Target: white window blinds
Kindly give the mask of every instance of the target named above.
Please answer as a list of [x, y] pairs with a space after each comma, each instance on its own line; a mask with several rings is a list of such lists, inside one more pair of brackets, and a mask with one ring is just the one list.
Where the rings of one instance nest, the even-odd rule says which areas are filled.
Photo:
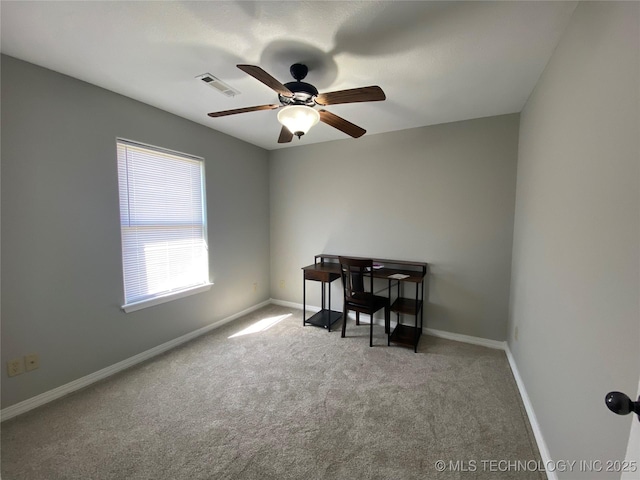
[[204, 173], [204, 161], [199, 158], [118, 139], [117, 146], [122, 247], [125, 299], [126, 305], [161, 297], [190, 288], [209, 284], [208, 251], [206, 237]]

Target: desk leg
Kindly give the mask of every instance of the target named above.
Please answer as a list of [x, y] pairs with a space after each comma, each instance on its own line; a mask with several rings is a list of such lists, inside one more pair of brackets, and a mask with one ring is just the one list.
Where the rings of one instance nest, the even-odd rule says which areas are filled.
[[[401, 289], [401, 281], [398, 281], [397, 284], [397, 298], [401, 298], [402, 294]], [[400, 312], [398, 311], [396, 312], [397, 316], [397, 324], [400, 324]]]
[[328, 283], [328, 311], [329, 309], [327, 320], [327, 327], [329, 333], [331, 330], [331, 283]]
[[418, 283], [416, 283], [416, 296], [415, 294], [416, 302], [415, 320], [414, 343], [414, 353], [417, 353], [417, 347], [421, 332], [418, 331], [418, 291]]
[[425, 305], [424, 302], [424, 285], [421, 281], [420, 286], [421, 299], [420, 306], [421, 304], [420, 317], [420, 326], [422, 332], [423, 326], [423, 318]]
[[[390, 346], [390, 338], [391, 334], [390, 327], [390, 313], [389, 311], [389, 315], [385, 320], [385, 332], [387, 335], [387, 346]], [[388, 281], [388, 286], [387, 290], [389, 299], [389, 308], [391, 307], [392, 303], [391, 298], [392, 294], [391, 290], [392, 286], [392, 281], [390, 278]]]
[[420, 294], [421, 299], [420, 304], [420, 333], [422, 333], [423, 329], [423, 319], [425, 306], [424, 297], [424, 284], [422, 281], [420, 284]]
[[306, 324], [306, 280], [303, 272], [303, 328]]

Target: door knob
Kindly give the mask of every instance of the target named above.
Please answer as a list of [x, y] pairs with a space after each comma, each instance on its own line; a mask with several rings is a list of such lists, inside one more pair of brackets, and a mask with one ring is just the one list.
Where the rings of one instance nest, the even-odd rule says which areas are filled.
[[638, 401], [634, 402], [625, 394], [620, 392], [609, 392], [605, 398], [605, 402], [608, 408], [613, 412], [620, 415], [626, 415], [632, 412], [638, 414], [638, 419], [640, 422], [640, 398], [639, 396]]

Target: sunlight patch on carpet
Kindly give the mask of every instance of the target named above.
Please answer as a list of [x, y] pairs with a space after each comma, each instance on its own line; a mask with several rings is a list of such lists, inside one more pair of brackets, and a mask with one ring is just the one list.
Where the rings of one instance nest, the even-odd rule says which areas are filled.
[[292, 315], [291, 313], [284, 315], [269, 317], [262, 319], [250, 326], [232, 335], [227, 338], [233, 338], [250, 334], [262, 332], [267, 330], [278, 323]]

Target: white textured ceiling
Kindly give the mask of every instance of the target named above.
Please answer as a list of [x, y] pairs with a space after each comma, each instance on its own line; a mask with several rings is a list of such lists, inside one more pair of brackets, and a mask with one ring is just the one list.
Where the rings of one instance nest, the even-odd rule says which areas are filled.
[[[462, 2], [396, 1], [374, 2], [274, 2], [218, 1], [166, 2], [138, 1], [34, 2], [2, 0], [0, 7], [2, 52], [88, 82], [138, 100], [267, 149], [284, 148], [276, 142], [280, 131], [275, 111], [262, 111], [218, 118], [207, 117], [208, 112], [279, 102], [275, 92], [235, 67], [241, 63], [258, 65], [283, 83], [290, 82], [289, 65], [299, 62], [308, 64], [310, 71], [305, 81], [316, 86], [320, 93], [377, 84], [386, 92], [387, 101], [330, 106], [326, 109], [366, 129], [367, 135], [422, 126], [520, 111], [542, 72], [575, 7], [577, 2]], [[284, 147], [347, 138], [346, 134], [320, 123], [307, 134]], [[207, 71], [242, 92], [233, 98], [226, 97], [194, 78]]]

